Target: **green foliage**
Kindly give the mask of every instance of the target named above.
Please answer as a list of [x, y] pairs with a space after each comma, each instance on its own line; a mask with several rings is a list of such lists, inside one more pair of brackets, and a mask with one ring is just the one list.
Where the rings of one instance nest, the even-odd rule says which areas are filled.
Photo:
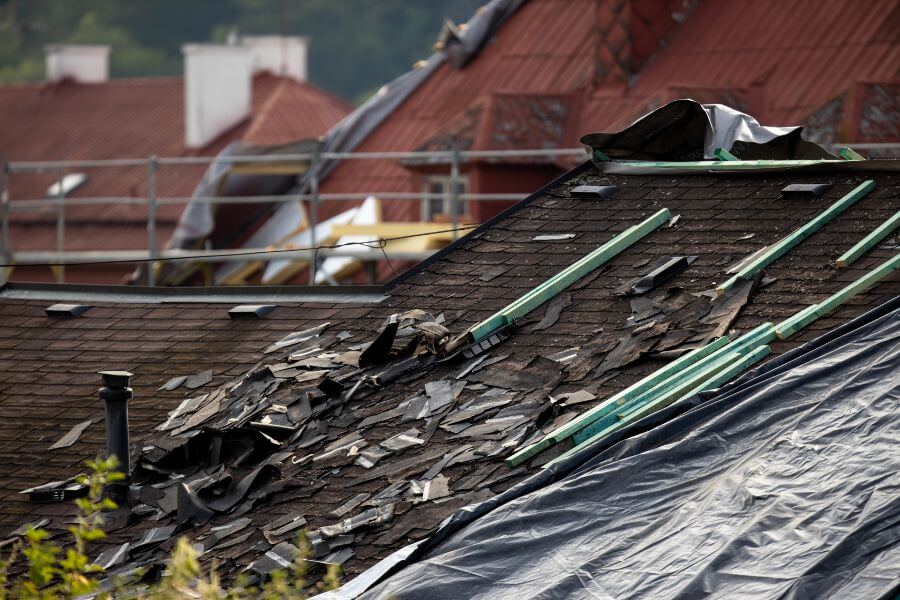
[[36, 80], [43, 77], [43, 46], [53, 43], [99, 43], [112, 45], [111, 68], [113, 77], [155, 76], [181, 73], [181, 46], [188, 42], [223, 41], [230, 30], [245, 34], [272, 34], [305, 35], [311, 38], [309, 64], [311, 80], [344, 98], [361, 100], [394, 77], [408, 70], [414, 62], [428, 56], [445, 17], [464, 22], [485, 0], [199, 0], [155, 0], [151, 2], [124, 2], [117, 0], [0, 0], [0, 81]]
[[[88, 544], [103, 539], [104, 512], [117, 508], [115, 503], [103, 495], [106, 486], [120, 481], [125, 477], [117, 471], [118, 461], [113, 457], [106, 460], [87, 461], [89, 474], [77, 480], [87, 486], [87, 496], [75, 500], [78, 511], [75, 524], [69, 530], [73, 542], [64, 550], [50, 542], [48, 531], [28, 526], [21, 540], [16, 541], [5, 559], [0, 556], [0, 600], [54, 600], [92, 594], [101, 600], [117, 597], [137, 598], [151, 600], [178, 600], [187, 597], [209, 600], [240, 600], [252, 598], [302, 600], [310, 589], [316, 593], [338, 588], [342, 569], [337, 565], [329, 565], [323, 580], [315, 585], [310, 584], [307, 575], [308, 560], [313, 552], [304, 531], [297, 539], [298, 554], [288, 570], [274, 571], [260, 587], [251, 586], [244, 576], [238, 577], [232, 585], [224, 587], [214, 565], [205, 573], [197, 551], [186, 537], [178, 538], [161, 583], [146, 589], [129, 589], [119, 583], [111, 593], [99, 592], [99, 579], [105, 571], [101, 566], [91, 563], [86, 553]], [[8, 575], [10, 567], [18, 564], [20, 554], [24, 558], [26, 570], [11, 583]]]

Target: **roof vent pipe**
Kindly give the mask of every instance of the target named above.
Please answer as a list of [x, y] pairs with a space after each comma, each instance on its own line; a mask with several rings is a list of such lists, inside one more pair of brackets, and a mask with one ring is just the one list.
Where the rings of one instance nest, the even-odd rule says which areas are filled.
[[109, 486], [108, 493], [114, 498], [124, 499], [127, 494], [131, 473], [129, 445], [128, 403], [133, 397], [133, 391], [129, 386], [130, 378], [132, 373], [125, 371], [100, 371], [102, 386], [99, 391], [100, 398], [105, 402], [106, 424], [107, 456], [116, 456], [119, 461], [119, 471], [125, 475], [125, 479], [121, 482]]

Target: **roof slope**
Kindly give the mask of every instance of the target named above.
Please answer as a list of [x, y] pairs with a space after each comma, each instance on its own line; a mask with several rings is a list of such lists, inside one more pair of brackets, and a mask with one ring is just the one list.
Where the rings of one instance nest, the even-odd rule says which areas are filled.
[[[162, 514], [160, 521], [142, 519], [126, 527], [114, 527], [108, 543], [133, 542], [152, 528], [177, 523], [195, 540], [217, 524], [238, 523], [231, 546], [206, 549], [232, 572], [245, 568], [266, 571], [259, 557], [285, 537], [273, 532], [273, 522], [303, 516], [316, 541], [317, 556], [343, 563], [351, 575], [409, 542], [423, 537], [457, 508], [504, 490], [538, 468], [545, 456], [512, 470], [502, 460], [535, 431], [547, 431], [656, 369], [675, 350], [722, 329], [742, 331], [789, 316], [808, 303], [821, 300], [896, 252], [896, 234], [844, 271], [830, 267], [837, 256], [900, 209], [900, 181], [897, 174], [851, 172], [666, 175], [603, 175], [587, 164], [417, 270], [390, 290], [388, 298], [378, 305], [314, 316], [294, 308], [283, 314], [310, 317], [300, 322], [278, 321], [281, 331], [304, 329], [320, 316], [331, 323], [321, 336], [267, 355], [239, 386], [226, 385], [189, 405], [166, 429], [144, 437], [137, 482], [142, 485], [140, 514]], [[663, 207], [680, 216], [672, 226], [655, 231], [524, 319], [510, 339], [490, 350], [483, 366], [441, 362], [403, 374], [408, 343], [426, 344], [445, 327], [456, 334], [491, 315], [613, 236]], [[878, 188], [766, 269], [765, 276], [732, 306], [738, 309], [702, 322], [714, 305], [702, 294], [724, 280], [729, 266], [794, 230], [865, 179], [876, 179]], [[85, 330], [93, 318], [90, 312], [68, 324], [50, 323], [35, 314], [39, 307], [0, 300], [0, 312], [10, 324], [2, 359], [12, 376], [36, 372], [26, 360], [45, 360], [57, 330]], [[5, 440], [29, 439], [28, 446], [9, 446], [23, 464], [4, 489], [18, 490], [36, 479], [53, 477], [34, 464], [76, 419], [49, 425], [21, 418], [0, 423]], [[776, 356], [900, 293], [900, 277], [896, 274], [788, 340], [771, 344]], [[640, 298], [624, 298], [615, 292], [650, 269], [659, 258], [689, 253], [698, 257], [690, 266]], [[207, 446], [223, 435], [253, 450], [249, 458], [222, 457], [208, 466], [180, 453], [185, 440], [169, 433], [206, 427], [192, 444], [208, 457]], [[394, 348], [399, 358], [360, 370], [352, 366], [386, 326], [390, 314], [402, 314], [400, 335], [380, 349]], [[200, 504], [179, 513], [161, 470], [182, 475], [215, 510], [206, 516]], [[102, 352], [106, 341], [91, 341], [76, 333], [76, 347], [62, 350], [66, 373], [93, 372], [79, 365], [78, 355]], [[780, 191], [786, 184], [820, 182], [835, 184], [821, 200], [784, 200]], [[574, 199], [569, 191], [578, 184], [611, 184], [621, 188], [610, 200]], [[161, 559], [172, 540], [135, 549], [123, 569]], [[181, 375], [175, 343], [160, 351], [154, 369]], [[59, 505], [28, 505], [30, 519], [47, 514], [55, 531], [65, 526]], [[242, 339], [235, 325], [213, 335], [198, 329], [199, 341]], [[100, 450], [97, 434], [71, 448], [81, 456]], [[576, 405], [549, 401], [571, 392], [587, 392]], [[577, 360], [567, 365], [547, 357], [575, 348]], [[31, 384], [14, 401], [19, 407], [42, 388]], [[628, 318], [657, 310], [652, 328]], [[380, 387], [363, 382], [351, 393], [362, 375], [382, 377]], [[86, 382], [78, 396], [99, 408]], [[249, 352], [232, 355], [235, 364], [249, 364]], [[259, 352], [273, 339], [267, 331], [256, 344]], [[103, 367], [114, 368], [115, 355], [104, 356]], [[149, 384], [137, 396], [154, 397]], [[535, 236], [575, 234], [542, 241]], [[28, 351], [29, 343], [45, 344], [41, 350]], [[2, 393], [16, 392], [14, 381]], [[138, 318], [132, 328], [148, 327]]]

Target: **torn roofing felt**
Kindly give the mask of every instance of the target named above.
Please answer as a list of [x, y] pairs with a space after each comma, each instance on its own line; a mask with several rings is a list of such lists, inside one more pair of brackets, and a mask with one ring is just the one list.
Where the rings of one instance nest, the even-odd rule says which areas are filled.
[[802, 138], [802, 127], [780, 127], [762, 126], [751, 116], [721, 104], [701, 104], [695, 101], [685, 99], [673, 101], [640, 118], [622, 131], [615, 133], [595, 133], [582, 136], [581, 142], [613, 159], [673, 161], [716, 159], [715, 152], [718, 148], [728, 150], [742, 160], [831, 159], [837, 158], [816, 144]]
[[403, 549], [327, 598], [486, 598], [559, 597], [672, 598], [678, 597], [887, 598], [898, 590], [900, 567], [900, 459], [893, 444], [900, 432], [895, 410], [900, 398], [900, 297], [764, 366], [705, 398], [697, 396], [578, 454], [482, 504], [457, 513], [430, 538]]

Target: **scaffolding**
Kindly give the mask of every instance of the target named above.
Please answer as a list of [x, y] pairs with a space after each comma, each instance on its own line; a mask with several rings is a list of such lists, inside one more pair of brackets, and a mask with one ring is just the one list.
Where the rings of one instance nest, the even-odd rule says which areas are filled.
[[[17, 266], [40, 265], [56, 265], [57, 281], [64, 281], [65, 266], [84, 262], [134, 262], [175, 261], [220, 262], [253, 260], [262, 261], [293, 259], [308, 261], [310, 282], [315, 283], [318, 259], [334, 256], [368, 260], [403, 260], [422, 261], [435, 251], [407, 251], [393, 250], [373, 254], [363, 247], [316, 248], [315, 228], [320, 223], [319, 208], [322, 203], [346, 201], [362, 201], [374, 194], [379, 200], [420, 202], [447, 198], [445, 193], [400, 192], [319, 193], [320, 167], [325, 161], [352, 160], [382, 160], [411, 161], [418, 165], [448, 166], [450, 186], [450, 229], [455, 240], [463, 229], [460, 223], [460, 207], [467, 202], [507, 202], [522, 199], [522, 193], [476, 193], [460, 192], [461, 165], [471, 161], [534, 158], [551, 159], [586, 158], [583, 148], [548, 149], [468, 151], [455, 150], [410, 152], [319, 152], [255, 156], [150, 157], [129, 159], [34, 161], [3, 161], [0, 176], [0, 252], [4, 263]], [[157, 239], [157, 213], [160, 206], [199, 203], [214, 205], [239, 204], [274, 204], [305, 202], [309, 208], [309, 248], [272, 252], [271, 248], [211, 249], [159, 249]], [[306, 192], [280, 195], [184, 197], [162, 197], [157, 194], [160, 167], [203, 165], [208, 167], [214, 163], [240, 167], [243, 172], [284, 173], [284, 164], [303, 163], [309, 166], [295, 173], [308, 172]], [[147, 214], [146, 230], [147, 236], [146, 250], [65, 250], [66, 208], [92, 205], [108, 205], [145, 207]], [[67, 198], [63, 177], [75, 170], [111, 168], [142, 168], [146, 168], [146, 196], [106, 196]], [[16, 251], [11, 245], [10, 218], [13, 212], [43, 212], [56, 211], [56, 248], [43, 250]], [[9, 192], [11, 176], [18, 173], [50, 173], [56, 176], [55, 197], [11, 201]], [[155, 285], [155, 269], [147, 268], [147, 285]]]

